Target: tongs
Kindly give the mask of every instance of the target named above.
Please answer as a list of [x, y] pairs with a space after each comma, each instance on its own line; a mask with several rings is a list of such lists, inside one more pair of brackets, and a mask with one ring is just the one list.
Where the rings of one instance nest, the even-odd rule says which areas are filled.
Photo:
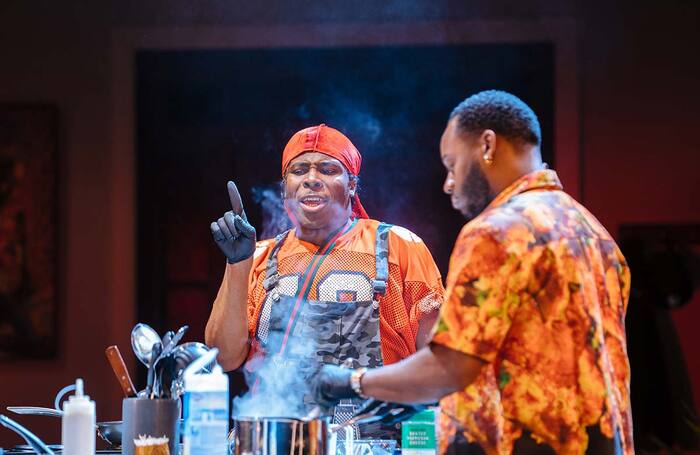
[[331, 432], [336, 432], [349, 426], [359, 424], [367, 424], [376, 422], [382, 420], [390, 414], [396, 414], [401, 412], [402, 408], [391, 409], [387, 414], [378, 414], [383, 405], [387, 405], [388, 403], [370, 398], [364, 402], [356, 414], [346, 421], [331, 429]]
[[373, 423], [382, 419], [382, 416], [376, 416], [376, 408], [371, 411], [367, 412], [354, 416], [346, 421], [338, 425], [331, 428], [330, 431], [334, 433], [349, 426], [362, 423], [363, 424]]
[[425, 407], [422, 405], [411, 405], [389, 402], [373, 399], [368, 399], [361, 407], [353, 417], [330, 430], [334, 432], [352, 425], [360, 424], [364, 425], [379, 422], [383, 422], [387, 424], [394, 424], [406, 420]]
[[[356, 415], [339, 425], [331, 428], [330, 431], [334, 433], [348, 426], [354, 425], [358, 423], [371, 423], [382, 419], [385, 416], [377, 416], [376, 414], [381, 406], [377, 405], [373, 403], [380, 403], [373, 400], [365, 406], [363, 406], [363, 409], [372, 406], [370, 410], [361, 414]], [[321, 407], [317, 405], [305, 416], [300, 420], [307, 421], [317, 419], [323, 412]]]

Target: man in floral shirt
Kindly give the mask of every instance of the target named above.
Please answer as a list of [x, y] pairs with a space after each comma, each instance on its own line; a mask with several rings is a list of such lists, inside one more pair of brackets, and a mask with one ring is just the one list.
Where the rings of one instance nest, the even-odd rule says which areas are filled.
[[440, 399], [440, 453], [549, 453], [596, 454], [633, 453], [632, 428], [624, 319], [630, 286], [630, 272], [615, 242], [594, 216], [564, 192], [555, 172], [542, 163], [539, 149], [541, 138], [539, 123], [533, 111], [517, 97], [501, 91], [485, 91], [466, 99], [454, 110], [441, 140], [441, 157], [448, 173], [443, 189], [469, 221], [459, 235], [451, 257], [445, 301], [430, 345], [396, 365], [362, 372], [327, 367], [317, 376], [316, 394], [328, 402], [358, 394], [392, 402], [424, 403]]

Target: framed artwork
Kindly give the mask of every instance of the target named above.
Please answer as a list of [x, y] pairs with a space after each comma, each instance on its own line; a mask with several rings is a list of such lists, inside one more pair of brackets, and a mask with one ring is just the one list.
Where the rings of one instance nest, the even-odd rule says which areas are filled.
[[57, 211], [56, 180], [57, 112], [51, 106], [0, 104], [0, 359], [28, 359], [54, 357], [57, 351], [56, 246], [57, 240], [56, 217]]

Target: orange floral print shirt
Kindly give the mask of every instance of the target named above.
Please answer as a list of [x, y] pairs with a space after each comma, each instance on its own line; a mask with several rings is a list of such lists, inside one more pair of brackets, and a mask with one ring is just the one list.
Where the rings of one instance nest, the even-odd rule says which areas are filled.
[[548, 444], [558, 453], [583, 454], [589, 442], [586, 427], [598, 424], [603, 436], [611, 438], [617, 429], [624, 453], [633, 453], [631, 410], [629, 396], [630, 371], [626, 350], [624, 320], [630, 287], [630, 273], [624, 258], [612, 238], [591, 213], [564, 192], [554, 170], [543, 170], [526, 175], [507, 188], [477, 217], [463, 227], [451, 256], [445, 300], [431, 341], [487, 361], [477, 379], [464, 390], [445, 397], [440, 403], [441, 452], [445, 451], [456, 432], [462, 431], [469, 441], [478, 443], [489, 454], [512, 453], [513, 443], [527, 430], [536, 442]]

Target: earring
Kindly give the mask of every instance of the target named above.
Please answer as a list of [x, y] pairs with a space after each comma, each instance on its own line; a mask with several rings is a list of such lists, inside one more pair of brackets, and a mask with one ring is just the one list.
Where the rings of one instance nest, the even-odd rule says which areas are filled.
[[488, 165], [494, 164], [493, 163], [493, 157], [491, 157], [487, 154], [489, 153], [484, 153], [483, 158], [484, 162]]

